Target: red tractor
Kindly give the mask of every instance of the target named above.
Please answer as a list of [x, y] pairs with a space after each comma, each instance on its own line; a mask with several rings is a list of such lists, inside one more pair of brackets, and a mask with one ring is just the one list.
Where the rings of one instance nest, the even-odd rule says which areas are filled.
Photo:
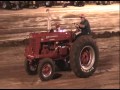
[[53, 32], [51, 32], [31, 33], [29, 36], [29, 43], [25, 50], [25, 56], [26, 58], [25, 63], [25, 67], [26, 71], [29, 75], [33, 75], [38, 73], [39, 76], [42, 81], [47, 81], [53, 79], [53, 78], [55, 74], [56, 68], [58, 68], [62, 70], [68, 69], [73, 70], [76, 76], [86, 78], [92, 75], [95, 71], [97, 67], [98, 57], [99, 59], [99, 53], [98, 48], [95, 41], [94, 40], [90, 35], [77, 35], [76, 32], [71, 31], [61, 32], [56, 32], [52, 31]]

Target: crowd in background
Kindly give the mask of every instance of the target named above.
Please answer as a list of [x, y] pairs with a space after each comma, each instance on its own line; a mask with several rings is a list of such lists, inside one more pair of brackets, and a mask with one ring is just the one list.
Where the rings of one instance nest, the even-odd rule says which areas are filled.
[[70, 5], [73, 6], [84, 6], [85, 4], [89, 4], [104, 5], [109, 5], [115, 3], [119, 3], [119, 1], [0, 1], [0, 8], [3, 9], [16, 9], [17, 10], [25, 8], [39, 8], [41, 6], [51, 7], [57, 5], [61, 5], [62, 7], [66, 7]]

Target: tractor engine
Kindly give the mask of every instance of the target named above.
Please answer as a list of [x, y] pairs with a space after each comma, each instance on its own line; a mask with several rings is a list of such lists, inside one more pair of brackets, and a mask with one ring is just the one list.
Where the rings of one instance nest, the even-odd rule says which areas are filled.
[[57, 32], [51, 33], [43, 32], [41, 33], [34, 33], [30, 34], [30, 39], [29, 39], [30, 41], [28, 46], [25, 51], [25, 54], [29, 60], [32, 60], [34, 58], [39, 58], [41, 59], [47, 57], [45, 58], [50, 58], [55, 60], [58, 59], [65, 59], [68, 55], [69, 57], [69, 53], [71, 45], [70, 46], [71, 40], [71, 32]]
[[55, 58], [59, 59], [58, 58], [60, 59], [66, 57], [68, 54], [69, 56], [69, 46], [67, 45], [68, 41], [60, 41], [56, 42], [45, 42], [41, 43], [41, 47], [40, 54], [43, 55], [50, 55], [51, 57], [51, 58], [55, 59]]

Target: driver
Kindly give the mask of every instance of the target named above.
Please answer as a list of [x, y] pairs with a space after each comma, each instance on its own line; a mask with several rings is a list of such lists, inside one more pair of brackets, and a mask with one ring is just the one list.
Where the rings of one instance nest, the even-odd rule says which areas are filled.
[[81, 29], [81, 33], [82, 35], [86, 35], [91, 34], [91, 31], [89, 21], [86, 19], [84, 14], [81, 14], [80, 17], [81, 21], [79, 25], [80, 29]]

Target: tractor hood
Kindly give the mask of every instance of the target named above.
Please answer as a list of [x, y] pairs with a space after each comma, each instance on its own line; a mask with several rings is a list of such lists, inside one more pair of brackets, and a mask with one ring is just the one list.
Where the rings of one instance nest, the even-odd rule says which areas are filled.
[[70, 40], [71, 38], [71, 34], [72, 36], [71, 32], [67, 31], [69, 32], [51, 32], [53, 33], [46, 32], [36, 33], [32, 33], [30, 34], [30, 38], [38, 39], [42, 39], [40, 40], [41, 42], [54, 41], [66, 40]]

